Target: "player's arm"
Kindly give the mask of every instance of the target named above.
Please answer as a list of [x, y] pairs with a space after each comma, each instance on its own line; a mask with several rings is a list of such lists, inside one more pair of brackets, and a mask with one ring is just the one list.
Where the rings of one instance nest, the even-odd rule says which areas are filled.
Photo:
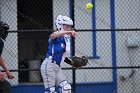
[[51, 35], [53, 40], [56, 39], [56, 38], [66, 34], [72, 34], [73, 37], [75, 37], [76, 32], [74, 31], [60, 31], [56, 32]]
[[8, 77], [8, 78], [13, 79], [14, 78], [8, 69], [6, 64], [5, 64], [4, 60], [2, 56], [0, 56], [0, 65], [4, 70], [6, 73]]
[[0, 64], [2, 68], [3, 68], [5, 72], [8, 72], [9, 71], [4, 61], [2, 56], [0, 56]]

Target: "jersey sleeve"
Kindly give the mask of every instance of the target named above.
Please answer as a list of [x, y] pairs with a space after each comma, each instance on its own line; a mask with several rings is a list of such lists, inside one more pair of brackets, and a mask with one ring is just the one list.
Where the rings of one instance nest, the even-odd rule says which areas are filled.
[[58, 42], [58, 38], [57, 38], [53, 40], [52, 38], [52, 34], [56, 33], [55, 32], [51, 34], [49, 38], [49, 42], [51, 43], [55, 43]]
[[58, 38], [57, 38], [53, 40], [52, 37], [53, 36], [50, 36], [49, 41], [51, 43], [56, 43], [58, 40]]

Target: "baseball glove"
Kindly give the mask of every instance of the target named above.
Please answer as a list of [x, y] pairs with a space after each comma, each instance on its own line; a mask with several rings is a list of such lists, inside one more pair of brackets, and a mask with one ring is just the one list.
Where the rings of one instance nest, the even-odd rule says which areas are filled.
[[88, 59], [84, 56], [80, 57], [74, 56], [72, 58], [72, 66], [78, 68], [84, 66], [86, 66], [88, 62]]

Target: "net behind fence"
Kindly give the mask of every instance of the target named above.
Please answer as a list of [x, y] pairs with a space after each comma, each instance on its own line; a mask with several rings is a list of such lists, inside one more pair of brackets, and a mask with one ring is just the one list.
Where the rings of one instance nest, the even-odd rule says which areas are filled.
[[[66, 76], [66, 80], [72, 85], [72, 89], [73, 93], [124, 93], [139, 93], [140, 73], [139, 69], [140, 69], [140, 30], [140, 15], [139, 17], [140, 11], [140, 1], [138, 0], [99, 0], [40, 0], [42, 1], [34, 0], [0, 0], [0, 20], [8, 23], [10, 27], [8, 36], [6, 40], [3, 52], [3, 56], [7, 65], [9, 69], [15, 77], [13, 80], [8, 80], [12, 85], [12, 93], [19, 93], [19, 90], [23, 90], [25, 90], [21, 93], [40, 93], [44, 92], [43, 82], [40, 71], [40, 67], [42, 63], [46, 56], [48, 45], [49, 36], [56, 30], [55, 21], [58, 15], [64, 15], [68, 16], [72, 18], [74, 22], [74, 29], [77, 33], [75, 40], [71, 43], [75, 46], [71, 47], [75, 52], [75, 56], [86, 56], [89, 62], [87, 66], [77, 69], [73, 68], [69, 65], [65, 63], [62, 67], [63, 71]], [[85, 8], [86, 3], [91, 2], [93, 3], [93, 9], [88, 11]], [[16, 89], [15, 86], [18, 86], [19, 89]], [[4, 70], [1, 68], [0, 70]]]

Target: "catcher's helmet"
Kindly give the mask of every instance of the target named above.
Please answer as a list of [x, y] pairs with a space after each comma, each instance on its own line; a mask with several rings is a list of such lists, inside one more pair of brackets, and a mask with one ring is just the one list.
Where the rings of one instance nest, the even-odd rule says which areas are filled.
[[68, 25], [72, 26], [73, 24], [73, 23], [72, 19], [66, 16], [59, 15], [56, 20], [55, 23], [56, 27], [59, 31], [63, 31], [64, 30], [63, 27], [64, 23], [66, 25]]
[[8, 35], [8, 31], [6, 30], [9, 30], [9, 25], [4, 22], [0, 21], [0, 37], [4, 40], [6, 40], [6, 38]]
[[0, 24], [0, 28], [5, 30], [9, 30], [9, 25], [4, 22], [1, 21]]

